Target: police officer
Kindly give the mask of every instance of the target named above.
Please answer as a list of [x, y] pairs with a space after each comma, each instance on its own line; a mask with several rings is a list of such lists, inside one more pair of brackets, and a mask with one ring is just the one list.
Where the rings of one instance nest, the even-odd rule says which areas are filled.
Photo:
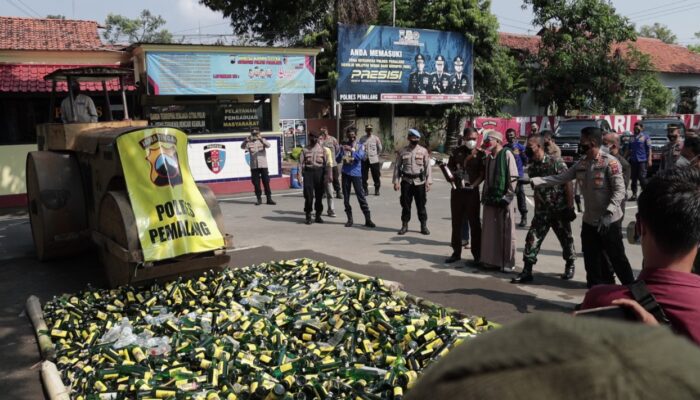
[[409, 77], [409, 93], [415, 93], [426, 94], [430, 83], [430, 74], [425, 72], [425, 60], [423, 55], [419, 54], [415, 55], [416, 70], [412, 72]]
[[299, 173], [298, 178], [301, 182], [303, 173], [303, 190], [305, 202], [304, 211], [306, 215], [305, 223], [308, 225], [312, 223], [311, 215], [312, 205], [315, 212], [315, 222], [320, 223], [324, 222], [321, 217], [323, 210], [323, 198], [325, 187], [330, 182], [332, 174], [330, 168], [330, 163], [327, 157], [326, 151], [319, 142], [319, 133], [311, 131], [308, 135], [308, 144], [304, 147], [300, 156], [299, 165]]
[[631, 165], [631, 186], [632, 194], [631, 201], [636, 201], [637, 197], [638, 180], [643, 190], [646, 185], [647, 179], [647, 169], [651, 167], [652, 163], [652, 150], [650, 137], [643, 131], [644, 127], [642, 121], [637, 121], [634, 125], [634, 136], [631, 138], [627, 148], [627, 157]]
[[[335, 158], [340, 149], [339, 141], [334, 137], [328, 134], [327, 128], [325, 126], [320, 129], [320, 141], [323, 146], [331, 150], [332, 160], [335, 160]], [[340, 186], [340, 181], [339, 170], [336, 164], [332, 163], [331, 167], [332, 173], [332, 187], [335, 192], [335, 196], [339, 199], [342, 198], [340, 194], [341, 187]], [[330, 192], [326, 195], [333, 195]]]
[[[537, 255], [544, 240], [550, 228], [553, 230], [559, 241], [563, 251], [563, 257], [566, 263], [564, 272], [561, 276], [562, 279], [568, 280], [573, 278], [575, 270], [574, 262], [576, 258], [574, 250], [574, 242], [571, 227], [571, 222], [576, 216], [573, 206], [573, 188], [570, 181], [565, 184], [549, 187], [540, 187], [535, 190], [535, 214], [526, 237], [525, 249], [523, 254], [524, 266], [523, 270], [517, 277], [512, 279], [510, 283], [527, 283], [533, 280], [532, 269], [537, 260]], [[562, 174], [568, 168], [561, 158], [555, 158], [545, 153], [543, 136], [537, 135], [531, 135], [527, 141], [526, 153], [531, 162], [528, 168], [528, 174], [530, 178]]]
[[365, 197], [365, 192], [362, 187], [362, 161], [364, 157], [365, 150], [363, 144], [358, 142], [356, 138], [356, 129], [351, 127], [346, 131], [346, 139], [342, 144], [341, 150], [338, 154], [336, 160], [338, 163], [342, 163], [342, 181], [345, 210], [347, 217], [346, 227], [352, 227], [354, 222], [350, 202], [351, 190], [354, 190], [361, 209], [365, 217], [365, 226], [371, 228], [377, 227], [373, 222], [372, 223], [369, 207]]
[[366, 135], [361, 138], [360, 141], [364, 148], [365, 153], [362, 162], [362, 184], [365, 194], [368, 195], [368, 184], [369, 172], [371, 172], [375, 190], [375, 196], [379, 196], [381, 183], [381, 166], [379, 156], [383, 149], [381, 139], [377, 136], [372, 134], [373, 130], [373, 126], [369, 123], [365, 128]]
[[608, 283], [604, 277], [604, 253], [608, 257], [621, 284], [628, 284], [634, 281], [633, 271], [625, 254], [621, 229], [622, 215], [621, 204], [625, 196], [623, 177], [619, 162], [611, 155], [600, 151], [602, 140], [602, 131], [594, 126], [582, 129], [579, 150], [582, 158], [569, 169], [555, 176], [539, 177], [532, 178], [532, 183], [535, 188], [542, 186], [557, 186], [576, 179], [582, 192], [585, 203], [581, 236], [585, 267], [587, 274], [587, 284], [589, 288], [597, 284]]
[[667, 137], [669, 141], [662, 149], [660, 171], [667, 170], [674, 168], [680, 156], [682, 148], [682, 143], [680, 139], [680, 129], [678, 125], [673, 124], [668, 126], [667, 133]]
[[455, 56], [453, 63], [455, 72], [454, 73], [450, 80], [450, 86], [449, 93], [456, 94], [463, 94], [468, 93], [469, 89], [469, 83], [468, 79], [463, 70], [464, 64], [463, 60], [461, 56]]
[[422, 135], [415, 129], [409, 129], [408, 137], [409, 143], [397, 153], [393, 177], [394, 191], [401, 190], [400, 202], [402, 209], [401, 219], [403, 224], [397, 234], [404, 235], [408, 229], [408, 225], [411, 215], [411, 204], [414, 198], [421, 227], [420, 232], [425, 235], [431, 234], [427, 227], [426, 194], [430, 189], [432, 182], [432, 177], [430, 165], [430, 155], [427, 149], [418, 144]]
[[276, 204], [272, 199], [271, 195], [270, 182], [266, 154], [266, 149], [270, 147], [270, 143], [261, 136], [258, 128], [252, 128], [250, 136], [245, 139], [241, 146], [241, 148], [248, 152], [250, 156], [250, 162], [251, 178], [257, 200], [255, 204], [258, 205], [262, 204], [260, 181], [262, 181], [267, 199], [267, 204], [272, 205]]
[[448, 162], [448, 166], [454, 177], [455, 188], [451, 190], [450, 205], [452, 223], [451, 246], [454, 253], [444, 262], [452, 263], [461, 259], [462, 245], [462, 234], [464, 223], [470, 228], [472, 241], [471, 250], [475, 262], [479, 264], [481, 256], [481, 231], [479, 186], [484, 178], [485, 152], [476, 147], [478, 133], [476, 129], [469, 127], [464, 129], [462, 144], [453, 150]]
[[446, 78], [449, 83], [450, 74], [445, 71], [445, 59], [443, 55], [438, 55], [435, 60], [435, 64], [436, 72], [431, 74], [430, 89], [430, 93], [438, 94], [442, 94], [447, 93], [447, 89], [449, 89], [449, 85], [444, 90], [442, 84], [443, 78]]

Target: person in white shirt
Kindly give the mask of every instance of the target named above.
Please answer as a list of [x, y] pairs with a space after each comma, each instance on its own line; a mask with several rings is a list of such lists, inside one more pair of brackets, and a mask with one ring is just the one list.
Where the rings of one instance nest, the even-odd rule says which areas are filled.
[[92, 123], [97, 122], [98, 118], [96, 109], [93, 100], [88, 96], [80, 93], [80, 84], [74, 81], [72, 85], [74, 100], [75, 117], [72, 110], [70, 96], [66, 97], [61, 104], [61, 115], [63, 123], [77, 122], [84, 123]]

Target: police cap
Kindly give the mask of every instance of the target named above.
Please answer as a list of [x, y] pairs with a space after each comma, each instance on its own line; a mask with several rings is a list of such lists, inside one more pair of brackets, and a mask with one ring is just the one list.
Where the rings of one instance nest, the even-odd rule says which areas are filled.
[[439, 61], [445, 62], [445, 60], [444, 56], [440, 55], [438, 55], [435, 60], [436, 62]]
[[415, 57], [415, 61], [425, 61], [424, 58], [425, 57], [421, 54], [417, 54]]
[[463, 64], [463, 60], [461, 56], [456, 56], [454, 59], [454, 64]]
[[409, 129], [408, 134], [409, 138], [411, 136], [418, 138], [421, 138], [421, 134], [418, 130], [411, 128], [413, 129]]

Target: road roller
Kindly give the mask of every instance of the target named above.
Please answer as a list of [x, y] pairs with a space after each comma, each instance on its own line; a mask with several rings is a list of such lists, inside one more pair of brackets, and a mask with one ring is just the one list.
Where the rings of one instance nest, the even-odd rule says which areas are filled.
[[[187, 134], [175, 128], [149, 126], [147, 121], [130, 119], [124, 88], [126, 79], [134, 71], [119, 68], [88, 67], [57, 70], [45, 76], [45, 80], [52, 82], [51, 112], [53, 113], [57, 86], [67, 84], [69, 92], [67, 97], [74, 121], [37, 125], [38, 151], [29, 152], [26, 162], [26, 181], [30, 222], [37, 257], [42, 261], [77, 256], [88, 251], [95, 246], [111, 287], [161, 280], [226, 266], [230, 259], [227, 250], [233, 247], [232, 237], [224, 232], [223, 218], [215, 195], [206, 185], [196, 184], [190, 173], [187, 158]], [[76, 101], [79, 95], [73, 91], [76, 84], [102, 85], [106, 103], [101, 122], [76, 122], [80, 113]], [[121, 91], [121, 105], [110, 106], [107, 84]], [[123, 118], [115, 120], [113, 110]]]

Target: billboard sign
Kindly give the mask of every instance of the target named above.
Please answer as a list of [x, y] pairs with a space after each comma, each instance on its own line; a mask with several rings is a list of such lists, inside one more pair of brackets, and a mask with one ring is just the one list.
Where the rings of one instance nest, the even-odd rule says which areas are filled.
[[380, 26], [361, 26], [339, 25], [337, 68], [339, 77], [337, 84], [338, 102], [431, 103], [464, 103], [473, 101], [473, 67], [472, 44], [461, 34], [453, 32]]
[[315, 93], [315, 57], [306, 55], [295, 56], [287, 55], [217, 53], [209, 52], [146, 52], [146, 63], [149, 95], [202, 95], [304, 93]]

